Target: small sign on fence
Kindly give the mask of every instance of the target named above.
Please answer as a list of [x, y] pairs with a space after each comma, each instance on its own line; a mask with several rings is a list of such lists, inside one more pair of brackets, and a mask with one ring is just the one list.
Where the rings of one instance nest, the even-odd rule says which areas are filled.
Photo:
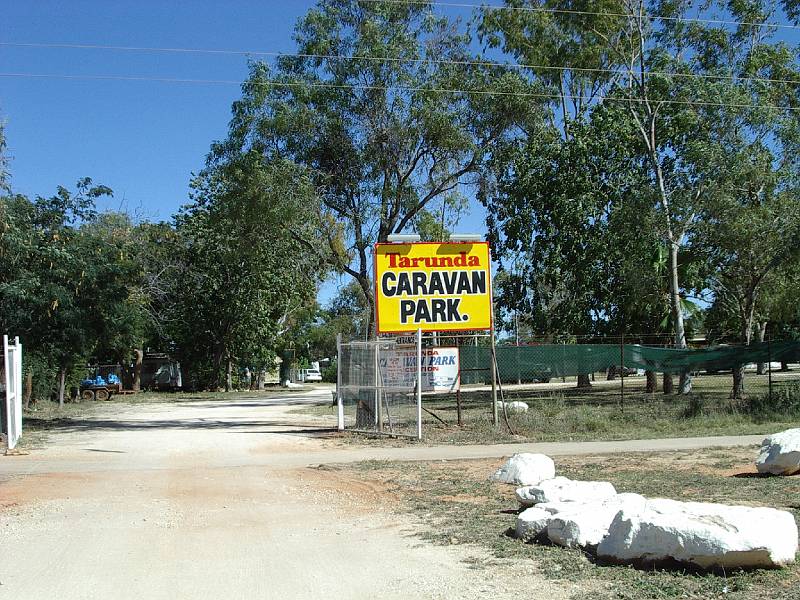
[[[458, 390], [460, 386], [459, 367], [459, 349], [455, 347], [431, 347], [422, 349], [422, 391], [445, 392], [453, 392]], [[379, 360], [382, 380], [384, 385], [388, 387], [407, 388], [415, 388], [417, 376], [417, 350], [413, 348], [397, 348], [382, 353]]]
[[492, 328], [492, 306], [491, 269], [488, 242], [455, 243], [401, 243], [375, 244], [376, 325], [378, 333], [398, 333], [446, 331], [488, 330]]

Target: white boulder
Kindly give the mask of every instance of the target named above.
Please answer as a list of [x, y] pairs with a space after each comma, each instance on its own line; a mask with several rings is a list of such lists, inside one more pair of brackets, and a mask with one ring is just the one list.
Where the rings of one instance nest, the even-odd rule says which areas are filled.
[[794, 428], [770, 436], [763, 440], [760, 453], [756, 461], [756, 466], [759, 473], [768, 473], [778, 475], [792, 475], [800, 472], [800, 428]]
[[518, 453], [509, 458], [489, 479], [494, 481], [525, 486], [535, 485], [546, 479], [552, 479], [555, 475], [555, 466], [553, 460], [546, 455], [533, 453]]
[[504, 402], [503, 405], [508, 412], [513, 413], [524, 413], [529, 410], [529, 406], [526, 402], [519, 401]]
[[774, 509], [654, 499], [648, 501], [644, 507], [626, 507], [616, 515], [607, 535], [599, 544], [597, 553], [600, 557], [622, 562], [653, 562], [671, 559], [707, 568], [714, 567], [774, 567], [794, 562], [798, 546], [798, 530], [792, 513]]
[[598, 545], [607, 534], [612, 523], [619, 512], [626, 509], [630, 512], [634, 513], [644, 508], [647, 501], [643, 496], [636, 494], [623, 493], [598, 501], [583, 503], [562, 503], [562, 505], [572, 504], [574, 508], [567, 508], [554, 514], [548, 524], [547, 535], [551, 542], [557, 545], [568, 547], [593, 547]]
[[540, 503], [559, 502], [587, 502], [609, 498], [616, 495], [616, 490], [610, 482], [590, 481], [575, 481], [565, 477], [556, 477], [541, 482], [537, 485], [521, 487], [516, 490], [517, 499], [524, 506], [532, 506]]
[[517, 516], [515, 531], [515, 537], [527, 541], [533, 540], [543, 534], [547, 529], [549, 522], [553, 516], [547, 511], [534, 507], [525, 510]]

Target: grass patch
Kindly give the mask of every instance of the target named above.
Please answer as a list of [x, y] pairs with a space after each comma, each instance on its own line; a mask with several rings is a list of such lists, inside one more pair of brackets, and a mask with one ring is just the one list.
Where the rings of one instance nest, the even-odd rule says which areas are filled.
[[[779, 570], [738, 571], [725, 573], [665, 570], [640, 570], [624, 566], [599, 566], [581, 551], [552, 546], [524, 543], [507, 535], [514, 525], [518, 505], [513, 494], [513, 486], [491, 483], [486, 478], [500, 462], [482, 460], [453, 463], [405, 463], [367, 462], [343, 467], [361, 477], [381, 482], [399, 499], [404, 509], [419, 516], [427, 526], [421, 537], [438, 544], [473, 544], [487, 549], [499, 558], [533, 560], [537, 570], [546, 577], [573, 582], [580, 588], [573, 597], [598, 599], [721, 598], [735, 600], [800, 599], [800, 567], [794, 566]], [[800, 478], [769, 478], [735, 477], [738, 472], [752, 470], [753, 449], [602, 456], [557, 460], [559, 474], [578, 479], [599, 479], [611, 481], [620, 492], [635, 492], [654, 497], [768, 506], [790, 510], [800, 519]]]
[[[527, 413], [509, 414], [513, 435], [501, 420], [499, 427], [492, 424], [490, 390], [484, 386], [462, 392], [462, 427], [457, 425], [456, 397], [425, 395], [423, 405], [443, 420], [445, 425], [427, 413], [423, 414], [424, 444], [486, 444], [514, 442], [615, 440], [727, 435], [765, 434], [797, 426], [800, 419], [800, 371], [774, 375], [773, 398], [769, 399], [767, 377], [747, 374], [747, 398], [740, 400], [729, 400], [731, 378], [729, 374], [704, 375], [694, 378], [692, 394], [683, 395], [646, 394], [644, 377], [626, 377], [623, 391], [620, 381], [597, 381], [591, 389], [581, 390], [568, 383], [559, 387], [551, 385], [537, 385], [506, 389], [506, 400], [521, 400], [529, 405]], [[410, 430], [416, 414], [413, 400], [393, 408], [392, 420], [401, 423], [400, 429]], [[336, 420], [336, 408], [328, 405], [298, 407], [297, 412]], [[355, 421], [355, 406], [345, 404], [345, 417], [348, 422]], [[379, 438], [366, 442], [376, 444], [393, 443]], [[358, 443], [367, 439], [359, 436]]]

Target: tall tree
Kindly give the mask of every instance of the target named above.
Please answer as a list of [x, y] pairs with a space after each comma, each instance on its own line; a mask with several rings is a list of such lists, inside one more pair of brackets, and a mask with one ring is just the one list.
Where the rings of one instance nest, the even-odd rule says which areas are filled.
[[287, 159], [305, 167], [311, 174], [317, 194], [317, 232], [312, 236], [293, 230], [294, 237], [338, 271], [353, 276], [371, 310], [374, 306], [371, 276], [371, 244], [414, 227], [423, 214], [464, 186], [475, 185], [493, 146], [521, 116], [532, 110], [529, 100], [513, 94], [523, 89], [521, 81], [512, 73], [480, 67], [470, 50], [470, 39], [455, 23], [435, 15], [427, 2], [399, 3], [354, 2], [350, 0], [322, 0], [298, 22], [294, 32], [299, 56], [281, 58], [273, 69], [263, 63], [254, 63], [241, 100], [236, 102], [228, 139], [214, 149], [214, 160], [218, 165], [241, 153], [252, 151], [270, 160]]
[[262, 156], [251, 152], [204, 170], [195, 183], [194, 201], [177, 217], [177, 228], [183, 249], [183, 268], [175, 281], [171, 296], [170, 332], [179, 357], [193, 370], [196, 385], [231, 388], [233, 371], [237, 364], [258, 369], [271, 366], [283, 325], [291, 313], [307, 304], [323, 271], [318, 258], [287, 232], [291, 230], [308, 236], [313, 223], [313, 185], [303, 169], [282, 160], [266, 165]]

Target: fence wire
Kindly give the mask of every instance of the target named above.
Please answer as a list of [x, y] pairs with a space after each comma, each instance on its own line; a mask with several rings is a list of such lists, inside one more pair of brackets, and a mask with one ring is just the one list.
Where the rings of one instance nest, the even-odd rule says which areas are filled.
[[[499, 401], [526, 403], [526, 411], [510, 413], [513, 429], [529, 440], [594, 439], [607, 435], [654, 437], [679, 435], [683, 427], [694, 428], [698, 435], [724, 434], [732, 424], [752, 423], [755, 430], [762, 421], [794, 423], [800, 416], [800, 343], [770, 341], [750, 346], [731, 346], [679, 351], [670, 348], [624, 343], [620, 337], [618, 343], [507, 345], [496, 346]], [[340, 391], [343, 403], [345, 429], [412, 435], [417, 425], [415, 384], [412, 377], [402, 386], [396, 379], [385, 381], [379, 366], [402, 349], [389, 340], [357, 342], [342, 345]], [[491, 349], [487, 337], [425, 339], [425, 345], [458, 345], [460, 358], [460, 385], [457, 392], [433, 394], [423, 387], [421, 424], [428, 439], [445, 441], [469, 434], [465, 439], [481, 439], [473, 434], [485, 427], [488, 441], [497, 426], [492, 422]], [[683, 393], [689, 386], [680, 385], [688, 377], [691, 391]], [[413, 356], [415, 348], [404, 349]]]
[[367, 342], [353, 342], [341, 344], [339, 355], [339, 393], [343, 410], [343, 429], [403, 436], [417, 436], [418, 424], [416, 389], [416, 348], [402, 347], [391, 341], [380, 340]]

